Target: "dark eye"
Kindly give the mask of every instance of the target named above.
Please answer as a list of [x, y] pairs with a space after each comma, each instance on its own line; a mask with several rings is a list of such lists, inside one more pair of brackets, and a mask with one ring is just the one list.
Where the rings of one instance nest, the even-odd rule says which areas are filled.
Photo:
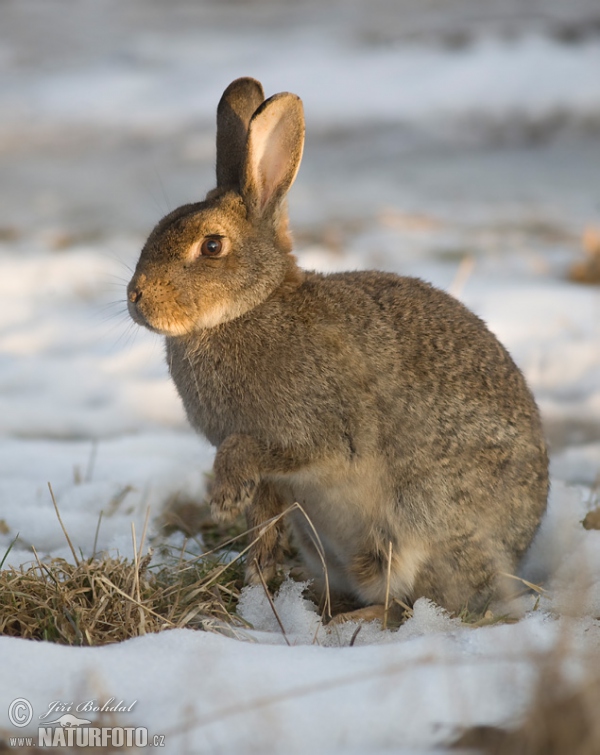
[[223, 246], [222, 241], [218, 238], [212, 237], [208, 237], [201, 243], [200, 251], [203, 256], [212, 257], [219, 255], [222, 250]]

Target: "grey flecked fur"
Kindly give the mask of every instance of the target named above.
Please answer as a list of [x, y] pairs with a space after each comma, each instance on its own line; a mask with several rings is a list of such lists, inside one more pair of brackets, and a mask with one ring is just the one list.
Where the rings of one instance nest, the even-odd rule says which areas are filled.
[[[425, 595], [452, 611], [483, 608], [500, 590], [499, 572], [514, 572], [545, 511], [548, 489], [547, 456], [537, 407], [520, 371], [483, 322], [454, 298], [417, 279], [377, 271], [327, 275], [299, 270], [291, 253], [284, 199], [300, 165], [305, 130], [301, 102], [295, 95], [280, 94], [265, 101], [259, 82], [239, 78], [225, 91], [218, 110], [218, 186], [205, 201], [180, 208], [163, 219], [148, 238], [127, 293], [132, 319], [166, 336], [168, 365], [192, 425], [217, 447], [211, 503], [215, 516], [225, 520], [245, 508], [251, 525], [262, 523], [296, 500], [301, 504], [316, 528], [325, 549], [330, 582], [335, 591], [352, 594], [366, 606], [385, 600], [389, 548], [392, 552], [390, 595], [406, 602]], [[255, 558], [268, 579], [277, 561], [280, 528], [274, 528], [253, 548], [247, 572], [249, 582], [258, 579]], [[296, 511], [292, 517], [296, 537], [308, 565], [317, 575], [322, 570], [304, 517]], [[217, 238], [223, 249], [213, 258], [201, 252], [205, 237]]]

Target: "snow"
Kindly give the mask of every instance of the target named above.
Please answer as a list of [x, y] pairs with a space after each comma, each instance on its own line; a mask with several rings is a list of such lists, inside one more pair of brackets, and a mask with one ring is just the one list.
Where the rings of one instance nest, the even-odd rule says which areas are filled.
[[[261, 587], [246, 588], [238, 611], [253, 626], [232, 637], [178, 629], [101, 648], [72, 648], [0, 637], [0, 729], [17, 736], [36, 734], [39, 720], [52, 701], [82, 703], [90, 699], [136, 701], [131, 712], [114, 714], [118, 725], [148, 727], [151, 734], [165, 734], [164, 752], [309, 753], [443, 752], [458, 726], [515, 724], [531, 697], [541, 654], [561, 647], [571, 679], [582, 678], [600, 647], [600, 531], [584, 530], [580, 520], [600, 503], [596, 486], [600, 469], [600, 289], [568, 283], [564, 271], [577, 256], [582, 223], [600, 225], [597, 189], [600, 43], [597, 35], [567, 46], [537, 31], [510, 40], [482, 32], [464, 48], [450, 50], [423, 40], [371, 46], [344, 31], [327, 36], [315, 17], [271, 35], [252, 26], [230, 28], [231, 55], [221, 56], [221, 40], [207, 27], [163, 32], [133, 29], [120, 50], [97, 54], [69, 51], [79, 64], [30, 65], [15, 36], [0, 43], [0, 159], [15, 145], [37, 162], [40, 145], [27, 134], [86, 145], [86, 128], [110, 131], [117, 142], [137, 129], [159, 140], [166, 129], [186, 133], [181, 153], [192, 161], [212, 160], [212, 123], [217, 100], [228, 81], [245, 72], [262, 78], [269, 93], [285, 88], [302, 95], [316, 155], [346, 149], [336, 168], [307, 154], [294, 193], [300, 230], [318, 231], [297, 247], [301, 265], [330, 271], [374, 267], [420, 276], [450, 290], [487, 321], [523, 369], [538, 400], [550, 439], [552, 488], [548, 512], [524, 564], [521, 576], [545, 587], [542, 596], [525, 598], [518, 623], [468, 628], [425, 599], [416, 602], [413, 616], [397, 631], [385, 631], [375, 622], [324, 627], [302, 584], [286, 581], [273, 599], [285, 636]], [[80, 240], [60, 249], [55, 236], [67, 227], [77, 188], [60, 201], [26, 207], [36, 222], [0, 240], [0, 559], [18, 534], [5, 565], [30, 562], [33, 544], [40, 555], [73, 558], [55, 515], [47, 484], [51, 483], [72, 542], [87, 556], [93, 552], [100, 512], [104, 512], [95, 549], [132, 556], [131, 521], [140, 535], [149, 509], [151, 538], [157, 537], [157, 518], [172, 495], [202, 500], [214, 450], [191, 432], [165, 367], [161, 339], [130, 324], [124, 304], [124, 287], [143, 241], [133, 207], [147, 199], [144, 175], [128, 186], [130, 228]], [[538, 145], [497, 152], [497, 127], [552, 123], [558, 113], [566, 132], [540, 156]], [[401, 181], [375, 147], [382, 122], [382, 140], [409, 124], [420, 137], [416, 148], [403, 141], [403, 167], [415, 182]], [[28, 728], [17, 729], [8, 721], [8, 704], [19, 696], [32, 702], [35, 716]], [[341, 225], [341, 243], [330, 245], [319, 232], [324, 217]], [[345, 146], [330, 136], [349, 128], [364, 140]], [[6, 208], [19, 186], [0, 180]], [[580, 167], [576, 186], [563, 177], [571, 160]], [[373, 145], [352, 175], [357, 145]], [[78, 148], [65, 164], [75, 181]], [[55, 176], [42, 159], [33, 175]], [[465, 178], [458, 191], [450, 189], [455, 171]], [[101, 182], [104, 168], [101, 154], [94, 164]], [[509, 176], [524, 164], [523, 183]], [[464, 142], [470, 129], [484, 140]], [[344, 218], [361, 220], [345, 232]], [[376, 214], [363, 209], [367, 200], [378, 207]], [[12, 217], [2, 214], [0, 227], [9, 227]], [[89, 224], [96, 230], [102, 211]]]
[[[259, 34], [254, 37], [232, 35], [230, 43], [237, 50], [199, 90], [196, 71], [207, 71], [217, 50], [209, 32], [189, 31], [174, 45], [165, 47], [163, 40], [145, 36], [128, 49], [128, 56], [76, 70], [49, 70], [44, 76], [38, 71], [22, 77], [18, 89], [8, 76], [0, 87], [0, 95], [8, 105], [9, 122], [41, 119], [51, 124], [67, 121], [115, 128], [172, 128], [183, 120], [212, 121], [212, 110], [224, 86], [242, 70], [250, 70], [273, 91], [302, 91], [307, 114], [315, 127], [334, 128], [356, 122], [402, 120], [439, 129], [439, 122], [455, 127], [466, 120], [501, 120], [517, 115], [537, 122], [564, 112], [580, 123], [600, 114], [600, 96], [595, 73], [600, 65], [600, 44], [596, 38], [574, 48], [534, 35], [511, 42], [483, 37], [459, 54], [428, 47], [408, 45], [379, 48], [359, 45], [311, 28], [287, 34], [284, 43]], [[311, 46], [311, 56], [303, 56], [308, 42]], [[303, 66], [296, 65], [302, 56]]]

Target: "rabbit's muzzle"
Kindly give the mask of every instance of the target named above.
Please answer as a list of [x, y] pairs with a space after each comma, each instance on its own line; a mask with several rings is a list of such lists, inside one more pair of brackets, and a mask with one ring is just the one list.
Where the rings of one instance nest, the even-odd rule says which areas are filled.
[[188, 335], [199, 328], [211, 327], [224, 320], [230, 319], [238, 313], [233, 311], [229, 299], [206, 296], [196, 298], [184, 295], [167, 276], [150, 277], [140, 272], [133, 277], [127, 288], [127, 305], [130, 316], [138, 324], [154, 332], [170, 337]]
[[127, 304], [129, 313], [131, 317], [136, 323], [145, 327], [150, 327], [149, 323], [142, 313], [139, 305], [143, 295], [141, 286], [139, 283], [132, 280], [129, 285], [127, 291]]
[[152, 287], [147, 285], [146, 275], [141, 274], [135, 276], [128, 285], [127, 292], [127, 304], [129, 313], [131, 317], [137, 324], [155, 332], [161, 332], [162, 330], [156, 321], [156, 305], [153, 294]]

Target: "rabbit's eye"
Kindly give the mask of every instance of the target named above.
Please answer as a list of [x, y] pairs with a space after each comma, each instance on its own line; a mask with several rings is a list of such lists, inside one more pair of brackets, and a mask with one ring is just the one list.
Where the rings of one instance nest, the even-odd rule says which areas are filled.
[[223, 248], [223, 244], [220, 238], [213, 237], [208, 237], [201, 243], [200, 251], [203, 256], [212, 257], [218, 256], [221, 252]]

